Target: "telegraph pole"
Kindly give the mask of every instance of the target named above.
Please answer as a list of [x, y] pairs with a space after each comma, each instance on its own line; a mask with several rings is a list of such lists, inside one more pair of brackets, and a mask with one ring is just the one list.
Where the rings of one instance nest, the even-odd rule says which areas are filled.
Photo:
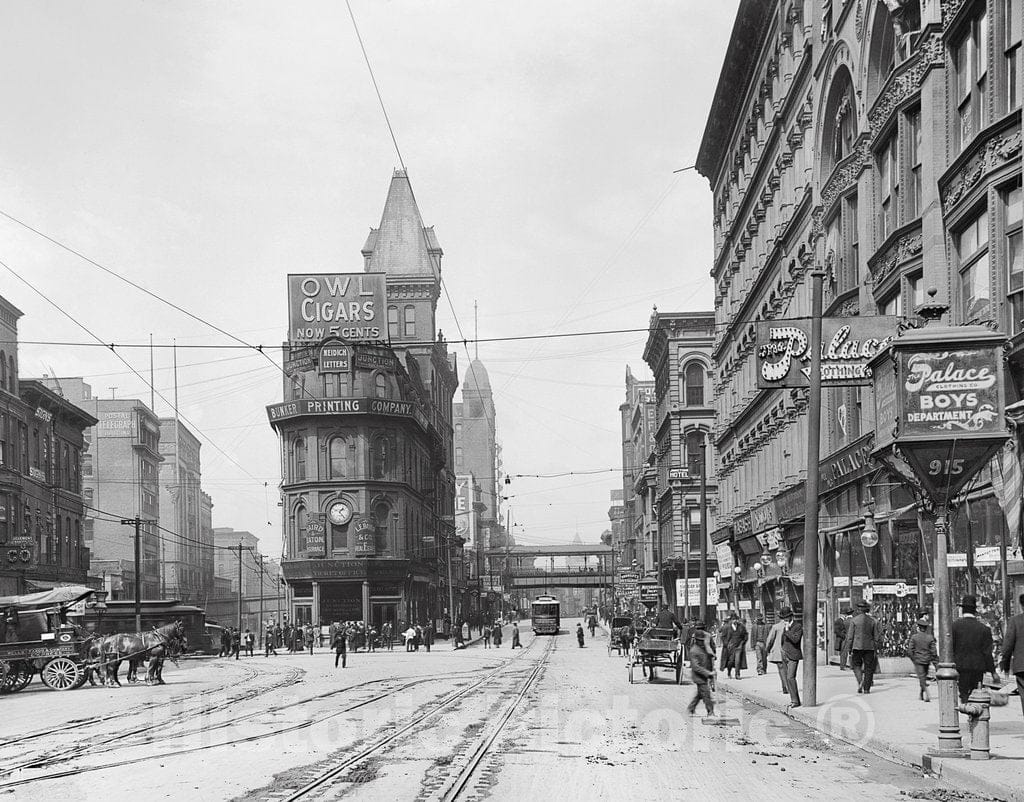
[[141, 632], [141, 565], [140, 532], [142, 523], [153, 525], [154, 521], [144, 520], [137, 516], [132, 519], [124, 519], [120, 520], [121, 525], [134, 526], [134, 607], [136, 632]]
[[[242, 624], [242, 579], [243, 575], [242, 570], [242, 543], [240, 539], [237, 546], [238, 552], [238, 581], [237, 604], [237, 635], [241, 640]], [[239, 652], [235, 652], [235, 660], [239, 659]], [[232, 648], [235, 646], [232, 642]]]
[[819, 266], [811, 271], [812, 285], [811, 333], [809, 376], [807, 467], [804, 525], [804, 575], [802, 623], [803, 632], [802, 653], [804, 662], [803, 671], [804, 705], [816, 707], [817, 655], [817, 628], [819, 489], [821, 398], [822, 285], [824, 272]]

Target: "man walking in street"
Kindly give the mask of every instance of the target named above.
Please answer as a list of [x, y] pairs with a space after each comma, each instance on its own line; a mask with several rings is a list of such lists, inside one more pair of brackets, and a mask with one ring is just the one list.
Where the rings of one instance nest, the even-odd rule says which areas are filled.
[[754, 644], [756, 656], [756, 673], [763, 676], [767, 671], [767, 642], [770, 629], [769, 625], [765, 621], [763, 615], [759, 615], [756, 622], [751, 629], [751, 640]]
[[991, 630], [976, 617], [977, 607], [977, 598], [972, 595], [965, 595], [961, 600], [962, 617], [952, 623], [952, 647], [953, 661], [959, 676], [958, 683], [960, 703], [967, 703], [970, 693], [980, 685], [986, 672], [995, 673]]
[[435, 633], [434, 623], [428, 621], [423, 630], [423, 641], [425, 646], [426, 652], [430, 652], [434, 641]]
[[340, 658], [343, 670], [346, 666], [347, 656], [347, 638], [344, 628], [338, 627], [334, 633], [331, 645], [335, 652], [335, 667], [336, 669]]
[[769, 636], [769, 660], [776, 662], [772, 655], [778, 656], [779, 670], [785, 692], [789, 693], [791, 700], [790, 707], [801, 707], [801, 702], [796, 678], [800, 659], [802, 658], [801, 644], [802, 638], [802, 622], [795, 620], [791, 608], [781, 608], [780, 613], [780, 623], [776, 624]]
[[482, 628], [482, 633], [484, 648], [489, 650], [490, 646], [491, 630], [490, 625], [484, 624]]
[[839, 654], [839, 666], [840, 670], [847, 670], [849, 661], [849, 651], [846, 647], [846, 638], [850, 613], [851, 612], [848, 608], [844, 608], [835, 623], [835, 642], [838, 648]]
[[919, 682], [919, 699], [926, 702], [931, 702], [927, 687], [929, 666], [933, 664], [937, 666], [938, 660], [936, 645], [936, 640], [929, 630], [929, 619], [923, 616], [918, 619], [918, 631], [911, 636], [908, 646], [908, 654], [914, 666]]
[[514, 622], [512, 624], [512, 634], [511, 649], [514, 649], [518, 647], [521, 648], [519, 627], [518, 629], [518, 623]]
[[694, 626], [694, 634], [690, 648], [690, 662], [691, 674], [696, 690], [695, 695], [688, 706], [687, 711], [691, 716], [696, 714], [696, 709], [698, 702], [703, 702], [708, 716], [714, 716], [714, 705], [710, 689], [710, 682], [714, 675], [711, 657], [706, 649], [705, 630], [703, 622], [697, 622]]
[[231, 644], [232, 656], [237, 660], [239, 659], [241, 646], [241, 634], [235, 627], [231, 627]]
[[869, 613], [870, 605], [863, 601], [857, 605], [858, 613], [848, 624], [845, 642], [846, 647], [850, 654], [851, 663], [858, 686], [858, 693], [870, 694], [876, 666], [877, 632], [877, 622]]
[[771, 627], [766, 643], [767, 660], [776, 666], [779, 676], [782, 693], [789, 693], [782, 650], [782, 634], [787, 624], [786, 620], [780, 616], [780, 620]]
[[247, 626], [244, 633], [244, 643], [247, 656], [251, 657], [254, 656], [254, 652], [255, 636]]
[[747, 629], [740, 620], [736, 612], [731, 612], [728, 622], [721, 632], [723, 655], [722, 662], [727, 671], [727, 676], [731, 677], [734, 670], [736, 679], [740, 679], [741, 669], [747, 668], [745, 649], [748, 637]]
[[384, 648], [389, 651], [393, 650], [392, 633], [392, 626], [390, 621], [386, 621], [383, 625], [381, 631], [381, 637]]
[[273, 625], [268, 624], [266, 628], [265, 639], [265, 656], [271, 656], [271, 654], [277, 656], [274, 639], [274, 630]]
[[1018, 599], [1022, 612], [1010, 618], [1007, 624], [1006, 633], [1004, 637], [1000, 668], [1004, 674], [1015, 674], [1022, 710], [1024, 714], [1024, 592]]

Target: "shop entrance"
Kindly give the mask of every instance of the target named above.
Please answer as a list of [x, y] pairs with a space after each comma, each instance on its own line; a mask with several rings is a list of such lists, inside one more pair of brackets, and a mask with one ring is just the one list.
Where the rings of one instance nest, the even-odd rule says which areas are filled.
[[371, 619], [373, 627], [380, 633], [385, 622], [390, 622], [393, 634], [398, 635], [398, 612], [399, 598], [395, 597], [394, 599], [378, 600], [380, 599], [371, 599]]

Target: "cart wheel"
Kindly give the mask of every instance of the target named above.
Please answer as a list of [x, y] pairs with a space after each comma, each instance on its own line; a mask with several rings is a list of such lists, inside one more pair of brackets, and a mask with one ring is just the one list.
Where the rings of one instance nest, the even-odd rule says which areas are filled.
[[21, 690], [30, 683], [33, 673], [31, 666], [23, 661], [0, 661], [0, 693], [13, 693]]
[[58, 657], [49, 661], [44, 665], [40, 675], [43, 682], [49, 688], [62, 691], [74, 688], [79, 681], [84, 678], [84, 673], [78, 663], [66, 657]]

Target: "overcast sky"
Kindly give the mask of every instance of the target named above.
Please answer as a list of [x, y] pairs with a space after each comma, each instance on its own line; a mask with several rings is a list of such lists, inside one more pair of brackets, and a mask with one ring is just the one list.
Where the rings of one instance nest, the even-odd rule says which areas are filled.
[[[393, 168], [399, 165], [344, 2], [31, 2], [0, 4], [0, 210], [246, 342], [279, 345], [286, 333], [286, 273], [363, 270], [360, 249], [370, 228], [378, 225]], [[353, 0], [352, 4], [426, 225], [433, 225], [445, 254], [442, 273], [464, 334], [473, 337], [473, 300], [478, 301], [481, 338], [646, 327], [653, 304], [665, 312], [712, 309], [710, 196], [707, 182], [693, 171], [672, 175], [695, 160], [738, 0], [546, 1]], [[9, 220], [0, 216], [0, 260], [104, 342], [178, 344], [180, 410], [202, 441], [203, 487], [214, 498], [214, 524], [253, 531], [267, 554], [280, 553], [279, 454], [264, 406], [281, 400], [281, 373], [257, 353], [196, 347], [233, 344], [231, 339], [137, 290]], [[627, 363], [642, 377], [644, 333], [482, 344], [479, 353], [491, 376], [506, 471], [514, 475], [595, 471], [620, 468], [619, 412]], [[21, 375], [84, 376], [99, 397], [150, 399], [150, 389], [107, 349], [32, 343], [36, 341], [91, 342], [92, 338], [8, 270], [0, 267], [0, 292], [25, 313], [19, 326]], [[520, 543], [595, 541], [608, 524], [609, 491], [621, 485], [619, 472], [515, 481], [507, 489]], [[158, 415], [170, 415], [172, 351], [159, 347], [155, 354]], [[452, 311], [442, 297], [438, 324], [450, 341], [460, 338]], [[149, 351], [123, 348], [118, 353], [149, 378]], [[461, 376], [470, 358], [457, 346]]]

